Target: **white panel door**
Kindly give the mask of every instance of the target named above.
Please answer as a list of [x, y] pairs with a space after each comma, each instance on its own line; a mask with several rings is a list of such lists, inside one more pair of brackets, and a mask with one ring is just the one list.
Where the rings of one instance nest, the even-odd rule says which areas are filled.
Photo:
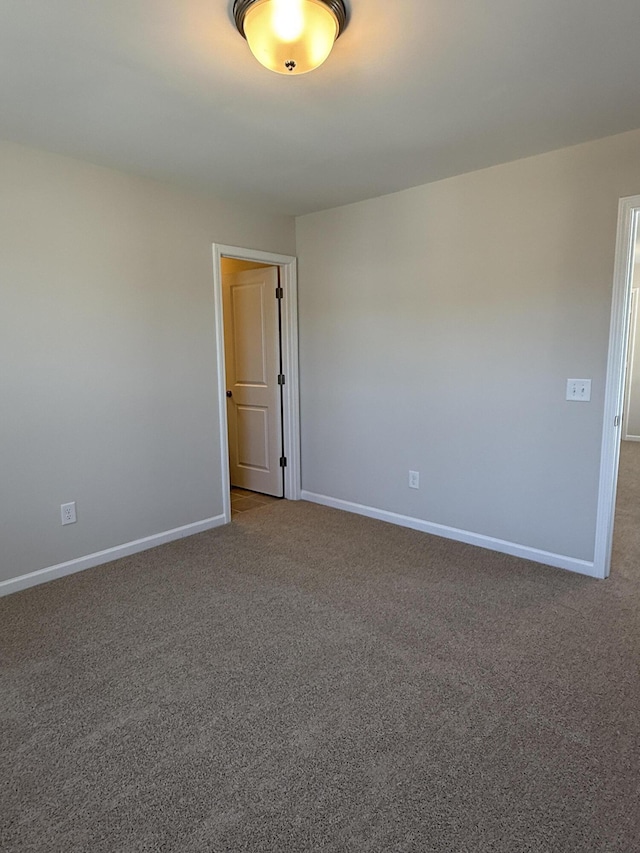
[[280, 354], [277, 289], [277, 267], [266, 268], [223, 275], [223, 303], [230, 467], [231, 485], [279, 497], [283, 497], [283, 480], [281, 466], [282, 432], [279, 376]]

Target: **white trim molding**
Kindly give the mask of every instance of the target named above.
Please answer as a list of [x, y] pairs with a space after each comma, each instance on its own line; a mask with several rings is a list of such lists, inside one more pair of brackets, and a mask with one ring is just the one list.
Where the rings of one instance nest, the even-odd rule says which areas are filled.
[[631, 294], [637, 225], [640, 217], [640, 194], [619, 201], [615, 260], [604, 409], [594, 560], [596, 576], [602, 578], [608, 577], [610, 569], [620, 448], [620, 437], [623, 412]]
[[221, 526], [226, 523], [224, 515], [214, 517], [189, 524], [126, 543], [81, 557], [0, 582], [0, 597], [16, 592], [100, 565], [183, 538]]
[[297, 262], [295, 257], [256, 250], [213, 243], [214, 297], [220, 444], [221, 484], [224, 516], [227, 522], [231, 520], [229, 463], [223, 311], [221, 261], [222, 257], [277, 266], [280, 271], [280, 285], [283, 289], [281, 343], [282, 348], [283, 370], [286, 380], [283, 390], [283, 431], [284, 453], [287, 459], [287, 466], [284, 472], [284, 498], [291, 500], [301, 500], [299, 385], [297, 289]]
[[311, 502], [409, 528], [422, 532], [495, 551], [550, 566], [567, 570], [592, 577], [598, 577], [593, 562], [570, 557], [471, 532], [408, 516], [303, 490], [301, 494], [302, 499]]

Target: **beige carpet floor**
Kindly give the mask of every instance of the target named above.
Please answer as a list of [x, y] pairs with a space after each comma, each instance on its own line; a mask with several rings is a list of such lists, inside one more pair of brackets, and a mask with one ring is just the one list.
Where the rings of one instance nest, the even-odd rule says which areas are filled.
[[637, 510], [626, 508], [616, 537], [617, 570], [609, 581], [601, 582], [306, 503], [278, 501], [239, 514], [230, 526], [186, 539], [0, 600], [1, 713], [0, 847], [4, 853], [270, 852], [387, 853], [404, 851], [466, 853], [552, 853], [590, 851], [625, 853], [640, 850], [640, 552], [625, 552], [624, 536], [637, 546]]

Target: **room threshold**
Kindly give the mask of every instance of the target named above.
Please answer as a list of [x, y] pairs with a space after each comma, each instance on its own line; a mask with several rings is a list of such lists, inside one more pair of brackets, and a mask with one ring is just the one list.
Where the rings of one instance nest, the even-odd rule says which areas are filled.
[[247, 512], [259, 509], [269, 504], [283, 500], [282, 498], [272, 496], [236, 487], [231, 487], [231, 511], [232, 519]]

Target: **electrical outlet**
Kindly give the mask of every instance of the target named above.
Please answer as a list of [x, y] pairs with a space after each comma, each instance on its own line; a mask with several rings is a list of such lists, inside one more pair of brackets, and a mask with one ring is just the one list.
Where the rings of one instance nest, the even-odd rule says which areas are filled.
[[419, 472], [415, 471], [409, 471], [409, 487], [415, 489], [419, 489], [419, 476], [420, 478]]
[[61, 505], [61, 521], [62, 525], [66, 525], [74, 523], [77, 521], [76, 512], [76, 502], [70, 502]]
[[591, 398], [591, 379], [567, 379], [566, 400], [571, 401], [588, 402]]

